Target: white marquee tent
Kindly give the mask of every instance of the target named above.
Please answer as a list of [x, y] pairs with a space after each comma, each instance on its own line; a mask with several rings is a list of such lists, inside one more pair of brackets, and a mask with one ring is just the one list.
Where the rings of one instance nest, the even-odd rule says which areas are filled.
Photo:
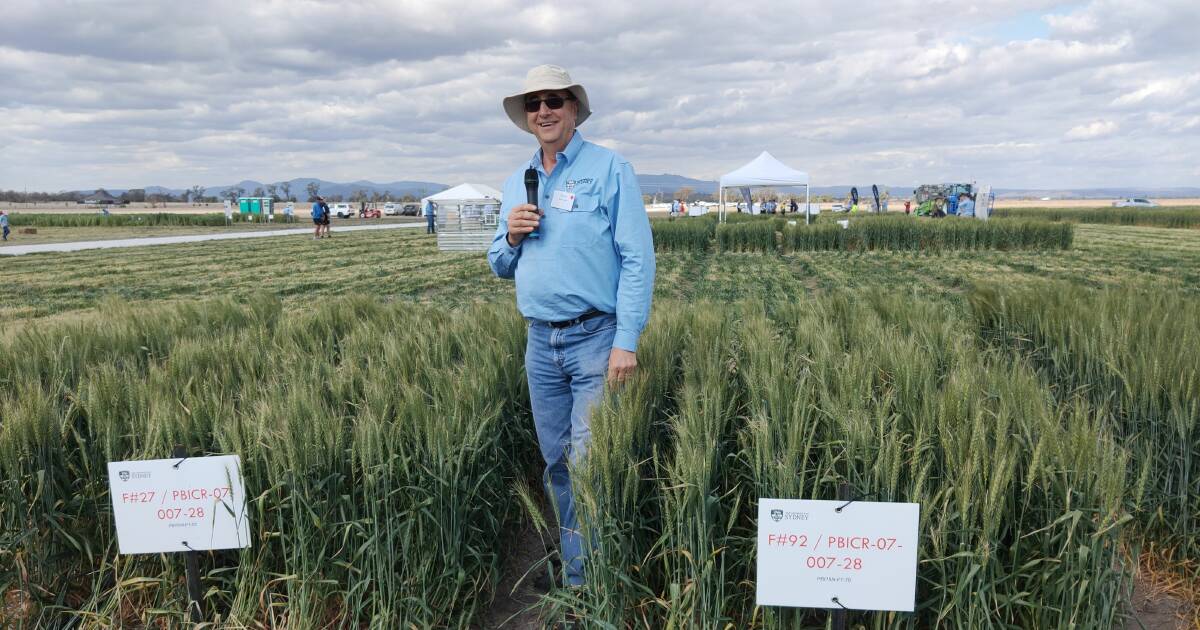
[[432, 201], [440, 206], [447, 205], [469, 205], [498, 204], [502, 196], [500, 192], [489, 186], [478, 184], [465, 183], [421, 199], [422, 207], [426, 201]]
[[488, 185], [465, 183], [421, 199], [423, 210], [427, 201], [436, 204], [438, 243], [440, 251], [486, 251], [496, 227], [503, 194]]
[[740, 168], [724, 175], [720, 179], [720, 217], [723, 222], [727, 213], [725, 206], [725, 189], [732, 188], [772, 187], [779, 186], [805, 186], [805, 194], [806, 222], [809, 212], [809, 174], [793, 169], [780, 162], [764, 150], [758, 157]]

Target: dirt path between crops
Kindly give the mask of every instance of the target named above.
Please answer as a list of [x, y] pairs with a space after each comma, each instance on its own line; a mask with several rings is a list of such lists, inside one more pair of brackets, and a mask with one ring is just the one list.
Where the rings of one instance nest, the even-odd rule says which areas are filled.
[[1140, 577], [1135, 580], [1134, 592], [1131, 601], [1133, 617], [1125, 623], [1124, 630], [1185, 630], [1198, 627], [1187, 621], [1190, 611], [1187, 602], [1169, 593], [1161, 592], [1151, 587], [1146, 579]]
[[[545, 538], [527, 518], [518, 530], [513, 532], [505, 548], [512, 551], [506, 555], [502, 576], [494, 599], [489, 609], [483, 616], [480, 630], [499, 628], [506, 630], [539, 630], [544, 627], [537, 610], [532, 608], [546, 592], [545, 584], [539, 585], [538, 576], [546, 574], [545, 562], [553, 546], [553, 542]], [[543, 518], [553, 519], [554, 515], [543, 505]]]
[[[0, 248], [0, 255], [18, 255], [49, 252], [69, 252], [92, 249], [120, 248], [236, 239], [257, 238], [279, 236], [313, 235], [312, 227], [280, 230], [185, 235], [158, 237], [42, 244], [22, 246], [9, 246]], [[332, 234], [346, 232], [372, 230], [401, 229], [424, 227], [423, 223], [393, 224], [339, 227], [331, 229]]]

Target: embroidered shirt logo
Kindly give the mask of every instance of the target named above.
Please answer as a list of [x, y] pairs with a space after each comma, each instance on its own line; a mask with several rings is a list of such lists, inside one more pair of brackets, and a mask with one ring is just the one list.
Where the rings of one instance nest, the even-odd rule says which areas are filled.
[[594, 178], [583, 178], [585, 179], [573, 180], [568, 180], [564, 185], [565, 190], [569, 191], [574, 190], [577, 185], [590, 184], [594, 182]]

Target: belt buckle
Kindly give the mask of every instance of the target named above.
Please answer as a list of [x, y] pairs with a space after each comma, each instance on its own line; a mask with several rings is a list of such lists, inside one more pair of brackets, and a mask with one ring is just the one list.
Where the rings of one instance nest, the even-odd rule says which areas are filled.
[[557, 329], [562, 329], [571, 327], [582, 321], [582, 317], [577, 317], [570, 320], [564, 320], [556, 322], [550, 322], [550, 327]]
[[565, 320], [557, 322], [548, 322], [551, 327], [556, 329], [567, 328], [575, 325], [601, 314], [598, 310], [593, 309], [588, 311], [577, 317], [569, 320]]

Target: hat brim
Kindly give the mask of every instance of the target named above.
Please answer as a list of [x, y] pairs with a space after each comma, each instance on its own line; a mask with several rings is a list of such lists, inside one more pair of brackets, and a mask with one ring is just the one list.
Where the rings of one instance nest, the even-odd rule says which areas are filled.
[[575, 123], [576, 127], [582, 124], [591, 114], [590, 105], [586, 91], [579, 83], [569, 85], [552, 85], [540, 86], [506, 97], [503, 101], [503, 106], [510, 119], [518, 128], [528, 133], [533, 133], [529, 127], [524, 109], [524, 103], [526, 95], [540, 91], [566, 89], [574, 95], [578, 104], [578, 111]]

